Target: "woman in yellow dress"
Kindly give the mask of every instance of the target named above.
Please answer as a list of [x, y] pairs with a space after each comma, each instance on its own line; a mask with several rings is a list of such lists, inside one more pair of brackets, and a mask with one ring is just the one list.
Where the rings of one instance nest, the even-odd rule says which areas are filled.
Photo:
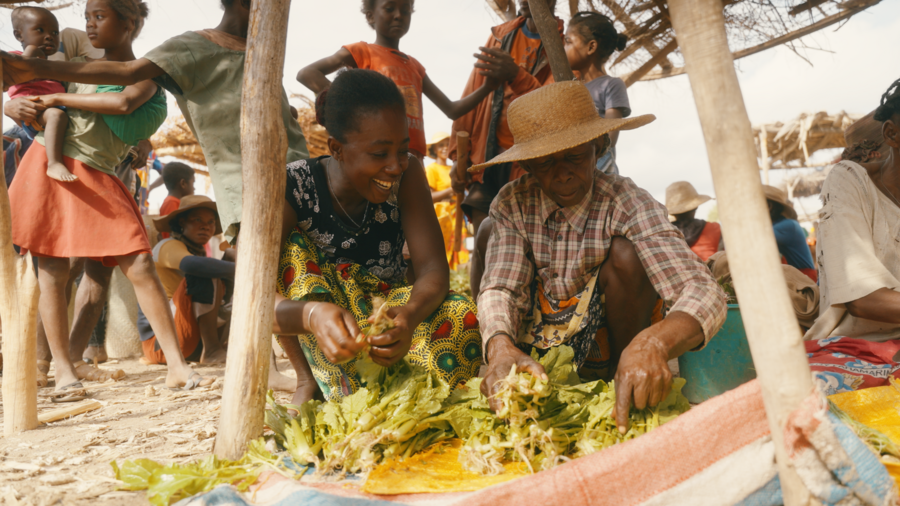
[[[436, 161], [425, 168], [427, 181], [432, 193], [435, 211], [441, 228], [448, 260], [451, 269], [455, 269], [458, 265], [468, 262], [468, 252], [462, 247], [457, 259], [453, 259], [453, 239], [455, 223], [456, 204], [454, 200], [454, 193], [451, 187], [450, 172], [451, 168], [447, 163], [450, 135], [445, 132], [438, 132], [432, 137], [431, 142], [427, 144], [427, 155]], [[467, 233], [463, 228], [463, 239]]]

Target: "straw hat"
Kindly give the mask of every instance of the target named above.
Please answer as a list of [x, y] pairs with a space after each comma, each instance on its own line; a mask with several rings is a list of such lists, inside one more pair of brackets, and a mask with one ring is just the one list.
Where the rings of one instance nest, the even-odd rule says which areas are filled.
[[568, 81], [548, 85], [518, 98], [509, 106], [507, 116], [510, 130], [515, 140], [513, 147], [483, 164], [473, 166], [469, 170], [475, 172], [480, 171], [489, 166], [509, 162], [528, 160], [547, 156], [588, 143], [612, 131], [634, 129], [652, 122], [656, 116], [646, 115], [623, 119], [605, 119], [600, 117], [589, 92], [582, 82]]
[[763, 185], [764, 192], [767, 200], [780, 204], [782, 207], [782, 216], [788, 219], [797, 220], [798, 216], [793, 204], [789, 200], [786, 193], [784, 191], [772, 186], [767, 185]]
[[700, 195], [690, 182], [680, 181], [674, 183], [667, 187], [666, 192], [666, 200], [665, 205], [670, 215], [679, 215], [696, 209], [705, 202], [712, 200], [712, 197], [705, 195]]
[[165, 216], [160, 217], [153, 220], [157, 230], [160, 232], [172, 232], [170, 223], [180, 215], [188, 212], [194, 209], [203, 208], [213, 211], [216, 217], [216, 228], [215, 235], [222, 234], [222, 229], [218, 214], [216, 203], [207, 197], [202, 195], [191, 195], [182, 198], [178, 209]]
[[434, 153], [432, 153], [432, 148], [439, 143], [450, 138], [450, 134], [442, 131], [441, 131], [434, 134], [430, 142], [426, 144], [426, 152], [430, 157], [435, 158]]

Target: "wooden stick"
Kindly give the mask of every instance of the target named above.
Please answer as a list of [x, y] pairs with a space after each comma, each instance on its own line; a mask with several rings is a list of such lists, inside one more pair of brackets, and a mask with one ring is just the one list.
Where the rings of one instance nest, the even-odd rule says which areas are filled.
[[776, 458], [785, 504], [789, 506], [810, 504], [810, 495], [798, 476], [787, 455], [783, 439], [786, 419], [813, 390], [810, 370], [798, 325], [789, 300], [772, 228], [760, 180], [752, 131], [728, 45], [721, 0], [669, 0], [671, 19], [684, 56], [705, 139], [717, 197], [723, 233], [749, 344], [761, 389], [776, 453]]
[[646, 62], [639, 68], [627, 76], [624, 80], [627, 88], [635, 82], [648, 73], [658, 64], [667, 59], [668, 55], [673, 52], [678, 48], [678, 41], [673, 38], [668, 44], [649, 60]]
[[[469, 132], [457, 132], [457, 175], [460, 180], [465, 180], [469, 163]], [[454, 231], [453, 250], [456, 254], [461, 250], [462, 244], [462, 229], [464, 225], [464, 214], [461, 207], [464, 197], [464, 192], [458, 192], [455, 197], [456, 201], [455, 222]]]
[[285, 46], [290, 0], [254, 0], [251, 8], [242, 96], [241, 125], [241, 141], [243, 173], [243, 200], [242, 223], [235, 286], [237, 287], [227, 357], [221, 414], [214, 452], [221, 458], [237, 460], [243, 455], [248, 441], [262, 434], [271, 349], [271, 337], [282, 218], [287, 142], [281, 111], [283, 66], [285, 58]]
[[[3, 325], [3, 361], [4, 377], [2, 383], [4, 422], [4, 435], [9, 436], [22, 431], [34, 429], [38, 426], [37, 412], [36, 355], [36, 320], [39, 292], [31, 256], [18, 257], [13, 248], [11, 224], [11, 212], [8, 191], [4, 176], [0, 182], [0, 319]], [[0, 76], [2, 76], [2, 61], [0, 61]], [[2, 96], [0, 96], [0, 110], [2, 110]]]
[[565, 53], [562, 39], [559, 34], [558, 21], [549, 8], [546, 0], [529, 0], [529, 5], [532, 15], [541, 37], [542, 43], [546, 51], [554, 78], [555, 82], [561, 82], [574, 80], [574, 76]]
[[38, 418], [39, 423], [44, 424], [50, 423], [98, 409], [103, 406], [99, 401], [91, 399], [75, 404], [41, 413]]

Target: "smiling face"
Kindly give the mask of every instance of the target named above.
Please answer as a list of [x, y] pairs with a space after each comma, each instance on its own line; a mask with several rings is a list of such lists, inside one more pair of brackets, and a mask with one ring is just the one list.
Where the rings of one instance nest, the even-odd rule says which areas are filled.
[[435, 146], [434, 150], [438, 160], [442, 161], [446, 161], [449, 155], [449, 139], [445, 139], [440, 142]]
[[198, 245], [204, 245], [209, 242], [216, 230], [216, 215], [212, 210], [204, 208], [194, 209], [178, 218], [183, 230], [183, 236]]
[[605, 140], [591, 142], [548, 156], [520, 162], [524, 169], [538, 180], [543, 192], [555, 202], [563, 207], [570, 207], [579, 204], [589, 192], [592, 187], [597, 158], [602, 152]]
[[354, 130], [345, 133], [345, 142], [341, 142], [333, 137], [329, 139], [329, 145], [335, 159], [341, 163], [344, 178], [362, 198], [374, 204], [385, 203], [391, 194], [394, 183], [398, 182], [409, 163], [409, 137], [406, 111], [399, 107], [390, 107], [381, 110], [362, 113], [356, 120]]
[[391, 40], [398, 40], [404, 36], [409, 31], [413, 9], [412, 0], [376, 0], [373, 10], [366, 13], [366, 17], [368, 22], [375, 30], [377, 34]]
[[18, 27], [14, 29], [14, 34], [17, 40], [22, 43], [23, 49], [29, 46], [36, 46], [40, 48], [46, 56], [50, 56], [58, 51], [59, 43], [59, 26], [56, 17], [42, 9], [29, 9], [23, 13]]
[[131, 35], [135, 27], [133, 20], [124, 20], [103, 0], [89, 0], [85, 8], [86, 32], [94, 48], [109, 49], [132, 43]]

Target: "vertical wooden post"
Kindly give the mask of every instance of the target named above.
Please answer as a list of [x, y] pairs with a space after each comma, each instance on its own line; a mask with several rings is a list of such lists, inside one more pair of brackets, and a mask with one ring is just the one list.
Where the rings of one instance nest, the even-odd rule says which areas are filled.
[[750, 347], [762, 392], [775, 449], [784, 502], [789, 506], [810, 504], [810, 495], [787, 457], [783, 441], [783, 429], [787, 417], [812, 390], [812, 379], [800, 333], [786, 290], [770, 220], [760, 181], [752, 131], [727, 41], [721, 0], [668, 0], [671, 20], [684, 57], [705, 139], [719, 207], [719, 214], [732, 272]]
[[221, 414], [215, 448], [216, 456], [236, 461], [243, 455], [248, 441], [262, 434], [274, 312], [274, 304], [284, 192], [287, 143], [281, 108], [283, 68], [290, 0], [254, 0], [251, 8], [242, 94], [241, 137], [243, 184], [243, 206], [235, 285], [236, 289], [227, 360]]
[[546, 0], [529, 0], [529, 6], [534, 20], [542, 39], [544, 48], [547, 53], [553, 75], [556, 82], [561, 82], [574, 80], [574, 75], [569, 65], [559, 33], [558, 23], [554, 14], [549, 8]]
[[[31, 256], [20, 258], [14, 252], [11, 231], [11, 212], [8, 192], [4, 176], [0, 182], [0, 317], [3, 327], [3, 378], [2, 387], [4, 422], [4, 435], [9, 436], [22, 431], [33, 429], [38, 426], [37, 411], [36, 354], [36, 321], [39, 292]], [[2, 61], [0, 61], [0, 76], [2, 76]], [[2, 95], [0, 95], [0, 110], [2, 110]]]

